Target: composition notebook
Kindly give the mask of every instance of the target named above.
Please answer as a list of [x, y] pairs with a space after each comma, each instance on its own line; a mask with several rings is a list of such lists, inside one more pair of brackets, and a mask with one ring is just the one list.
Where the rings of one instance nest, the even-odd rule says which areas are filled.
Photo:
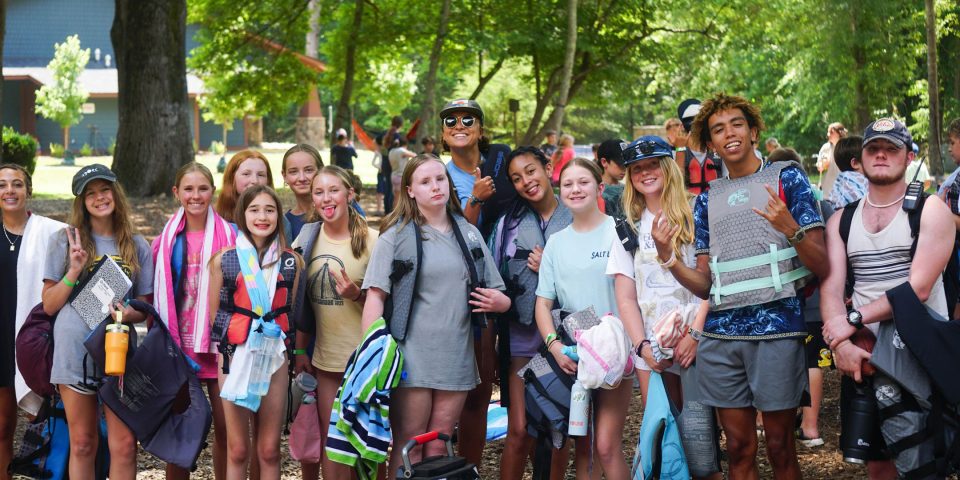
[[95, 328], [111, 313], [113, 303], [125, 299], [132, 286], [132, 282], [116, 262], [108, 255], [104, 255], [96, 264], [82, 285], [70, 301], [71, 306], [75, 309], [91, 330]]

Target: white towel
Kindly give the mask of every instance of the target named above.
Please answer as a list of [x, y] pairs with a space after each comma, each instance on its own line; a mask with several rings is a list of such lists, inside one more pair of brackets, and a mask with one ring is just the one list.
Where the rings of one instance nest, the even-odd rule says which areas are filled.
[[[15, 330], [18, 334], [29, 313], [40, 302], [43, 285], [43, 277], [48, 246], [53, 236], [67, 225], [63, 223], [40, 215], [31, 214], [26, 224], [17, 263], [17, 298]], [[29, 389], [17, 368], [15, 374], [15, 389], [18, 405], [32, 415], [36, 415], [42, 403], [42, 398]]]

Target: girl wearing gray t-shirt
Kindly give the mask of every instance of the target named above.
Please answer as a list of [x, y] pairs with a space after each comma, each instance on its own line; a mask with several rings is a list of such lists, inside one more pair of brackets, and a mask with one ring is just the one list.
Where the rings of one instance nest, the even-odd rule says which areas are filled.
[[[482, 284], [489, 288], [476, 287], [470, 292], [468, 268], [456, 236], [458, 230], [465, 239], [480, 240], [479, 231], [462, 218], [458, 201], [451, 193], [451, 181], [443, 163], [433, 154], [422, 154], [409, 162], [403, 171], [396, 208], [385, 220], [366, 272], [362, 288], [368, 293], [361, 320], [363, 331], [384, 314], [384, 306], [394, 286], [391, 277], [396, 245], [408, 224], [413, 221], [423, 237], [421, 261], [416, 274], [416, 288], [409, 299], [393, 298], [394, 302], [411, 302], [410, 315], [399, 345], [404, 357], [404, 376], [398, 388], [392, 392], [390, 416], [394, 445], [401, 445], [413, 436], [428, 431], [436, 431], [450, 435], [464, 405], [467, 395], [479, 382], [475, 357], [471, 313], [504, 312], [510, 307], [510, 300], [502, 291], [505, 287], [489, 252], [482, 241], [477, 242], [484, 255], [474, 263], [484, 262]], [[439, 441], [424, 445], [422, 457], [445, 454], [444, 446]], [[390, 479], [395, 477], [400, 461], [400, 449], [394, 447], [389, 466]], [[410, 457], [411, 462], [420, 461], [421, 452], [415, 450]]]
[[[42, 297], [44, 312], [58, 317], [54, 327], [54, 356], [50, 382], [58, 385], [70, 430], [69, 475], [73, 478], [93, 478], [96, 457], [99, 421], [96, 380], [88, 376], [96, 370], [85, 356], [84, 340], [91, 330], [79, 314], [68, 302], [70, 295], [97, 261], [105, 255], [110, 255], [133, 282], [131, 295], [146, 302], [152, 293], [153, 268], [151, 250], [143, 237], [136, 235], [129, 217], [129, 206], [122, 187], [117, 183], [115, 174], [103, 165], [93, 164], [80, 169], [72, 180], [75, 197], [68, 227], [49, 244]], [[134, 479], [136, 475], [136, 439], [131, 430], [104, 404], [111, 462], [109, 476], [113, 479]], [[118, 302], [114, 307], [123, 311], [123, 322], [138, 323], [146, 319], [144, 314]]]

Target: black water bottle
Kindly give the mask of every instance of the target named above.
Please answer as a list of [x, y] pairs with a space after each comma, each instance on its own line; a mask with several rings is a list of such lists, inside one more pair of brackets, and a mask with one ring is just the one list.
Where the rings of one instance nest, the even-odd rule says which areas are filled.
[[864, 465], [870, 458], [870, 451], [871, 445], [876, 439], [877, 424], [879, 420], [877, 404], [872, 387], [865, 381], [861, 384], [855, 384], [854, 388], [847, 391], [852, 394], [847, 405], [847, 410], [843, 416], [841, 428], [841, 448], [844, 462]]

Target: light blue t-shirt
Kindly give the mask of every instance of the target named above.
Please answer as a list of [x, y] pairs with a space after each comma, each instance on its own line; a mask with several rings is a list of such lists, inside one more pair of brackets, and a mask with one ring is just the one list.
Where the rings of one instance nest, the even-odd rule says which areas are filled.
[[954, 182], [960, 172], [960, 167], [958, 167], [947, 177], [941, 185], [938, 190], [938, 195], [943, 195], [950, 187]]
[[471, 195], [476, 179], [474, 175], [457, 167], [452, 160], [447, 165], [447, 169], [452, 180], [458, 198], [463, 209], [467, 208], [467, 203]]
[[619, 317], [614, 292], [614, 278], [605, 274], [610, 254], [610, 248], [617, 237], [614, 218], [607, 216], [603, 224], [588, 232], [576, 232], [571, 225], [551, 236], [547, 241], [543, 253], [539, 273], [539, 280], [536, 292], [537, 296], [557, 301], [553, 308], [562, 307], [567, 310], [578, 311], [592, 305], [599, 316], [610, 312]]

